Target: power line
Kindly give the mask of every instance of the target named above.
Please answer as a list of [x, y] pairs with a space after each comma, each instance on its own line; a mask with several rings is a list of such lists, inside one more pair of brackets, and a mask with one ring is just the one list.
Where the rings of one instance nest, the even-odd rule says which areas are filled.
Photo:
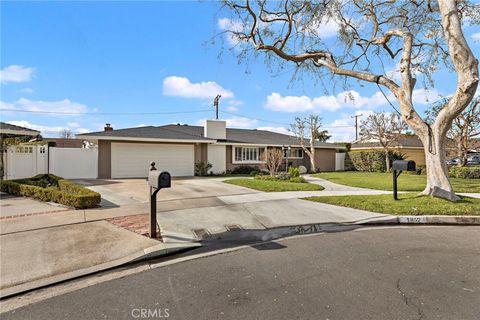
[[196, 110], [182, 111], [160, 112], [70, 112], [50, 111], [30, 110], [8, 109], [0, 109], [0, 112], [8, 111], [9, 112], [27, 113], [44, 114], [72, 115], [110, 115], [114, 116], [119, 115], [127, 115], [131, 116], [136, 115], [158, 115], [179, 114], [207, 112], [212, 110]]

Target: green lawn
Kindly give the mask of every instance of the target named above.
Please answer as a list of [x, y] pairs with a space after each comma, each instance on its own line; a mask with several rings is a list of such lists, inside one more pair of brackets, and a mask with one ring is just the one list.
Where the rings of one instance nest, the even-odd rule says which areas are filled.
[[321, 185], [308, 183], [297, 183], [281, 181], [270, 181], [264, 180], [237, 178], [239, 179], [231, 179], [223, 181], [227, 183], [240, 186], [262, 191], [267, 192], [297, 191], [319, 191], [324, 189]]
[[382, 213], [398, 215], [480, 215], [480, 199], [467, 197], [462, 197], [462, 200], [454, 203], [446, 200], [425, 196], [421, 196], [415, 193], [398, 194], [399, 200], [395, 201], [391, 194], [385, 195], [366, 195], [344, 196], [327, 196], [306, 198], [306, 200], [347, 207]]
[[[356, 172], [352, 171], [348, 172], [329, 172], [316, 174], [312, 175], [336, 183], [350, 186], [380, 190], [392, 190], [392, 173], [386, 173]], [[400, 191], [423, 191], [426, 185], [426, 175], [414, 175], [403, 173], [398, 177], [398, 187]], [[480, 179], [469, 179], [451, 178], [450, 180], [455, 191], [456, 192], [465, 192], [476, 193], [480, 192]]]

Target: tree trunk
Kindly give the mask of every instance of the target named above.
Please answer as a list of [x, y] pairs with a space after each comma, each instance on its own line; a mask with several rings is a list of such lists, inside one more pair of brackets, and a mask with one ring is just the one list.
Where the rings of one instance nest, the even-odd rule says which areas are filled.
[[448, 174], [448, 168], [446, 162], [446, 155], [445, 138], [433, 130], [432, 135], [432, 139], [430, 139], [428, 135], [420, 140], [423, 142], [425, 155], [427, 176], [427, 184], [425, 189], [422, 194], [445, 199], [452, 201], [457, 201], [461, 199], [455, 193], [451, 185]]
[[308, 156], [310, 156], [311, 170], [314, 174], [316, 172], [315, 157], [315, 148], [311, 147], [310, 149], [311, 155]]
[[385, 152], [385, 154], [386, 168], [386, 172], [389, 172], [390, 170], [390, 164], [389, 153], [387, 149]]

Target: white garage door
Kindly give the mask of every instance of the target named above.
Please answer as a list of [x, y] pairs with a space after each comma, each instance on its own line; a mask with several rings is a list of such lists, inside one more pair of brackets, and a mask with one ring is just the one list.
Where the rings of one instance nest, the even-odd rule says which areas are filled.
[[112, 143], [111, 150], [111, 164], [112, 178], [137, 178], [146, 177], [148, 174], [149, 162], [155, 161], [157, 170], [163, 171], [167, 171], [173, 176], [194, 176], [194, 145], [160, 144], [124, 143]]

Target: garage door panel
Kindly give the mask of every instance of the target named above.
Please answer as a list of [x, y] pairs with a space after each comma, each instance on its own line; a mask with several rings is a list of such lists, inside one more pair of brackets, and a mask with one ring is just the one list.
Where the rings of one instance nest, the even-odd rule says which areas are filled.
[[146, 177], [148, 173], [149, 163], [155, 161], [157, 170], [165, 171], [169, 171], [172, 176], [193, 176], [194, 172], [194, 145], [159, 144], [123, 143], [112, 143], [111, 156], [111, 162], [112, 178], [131, 178]]

